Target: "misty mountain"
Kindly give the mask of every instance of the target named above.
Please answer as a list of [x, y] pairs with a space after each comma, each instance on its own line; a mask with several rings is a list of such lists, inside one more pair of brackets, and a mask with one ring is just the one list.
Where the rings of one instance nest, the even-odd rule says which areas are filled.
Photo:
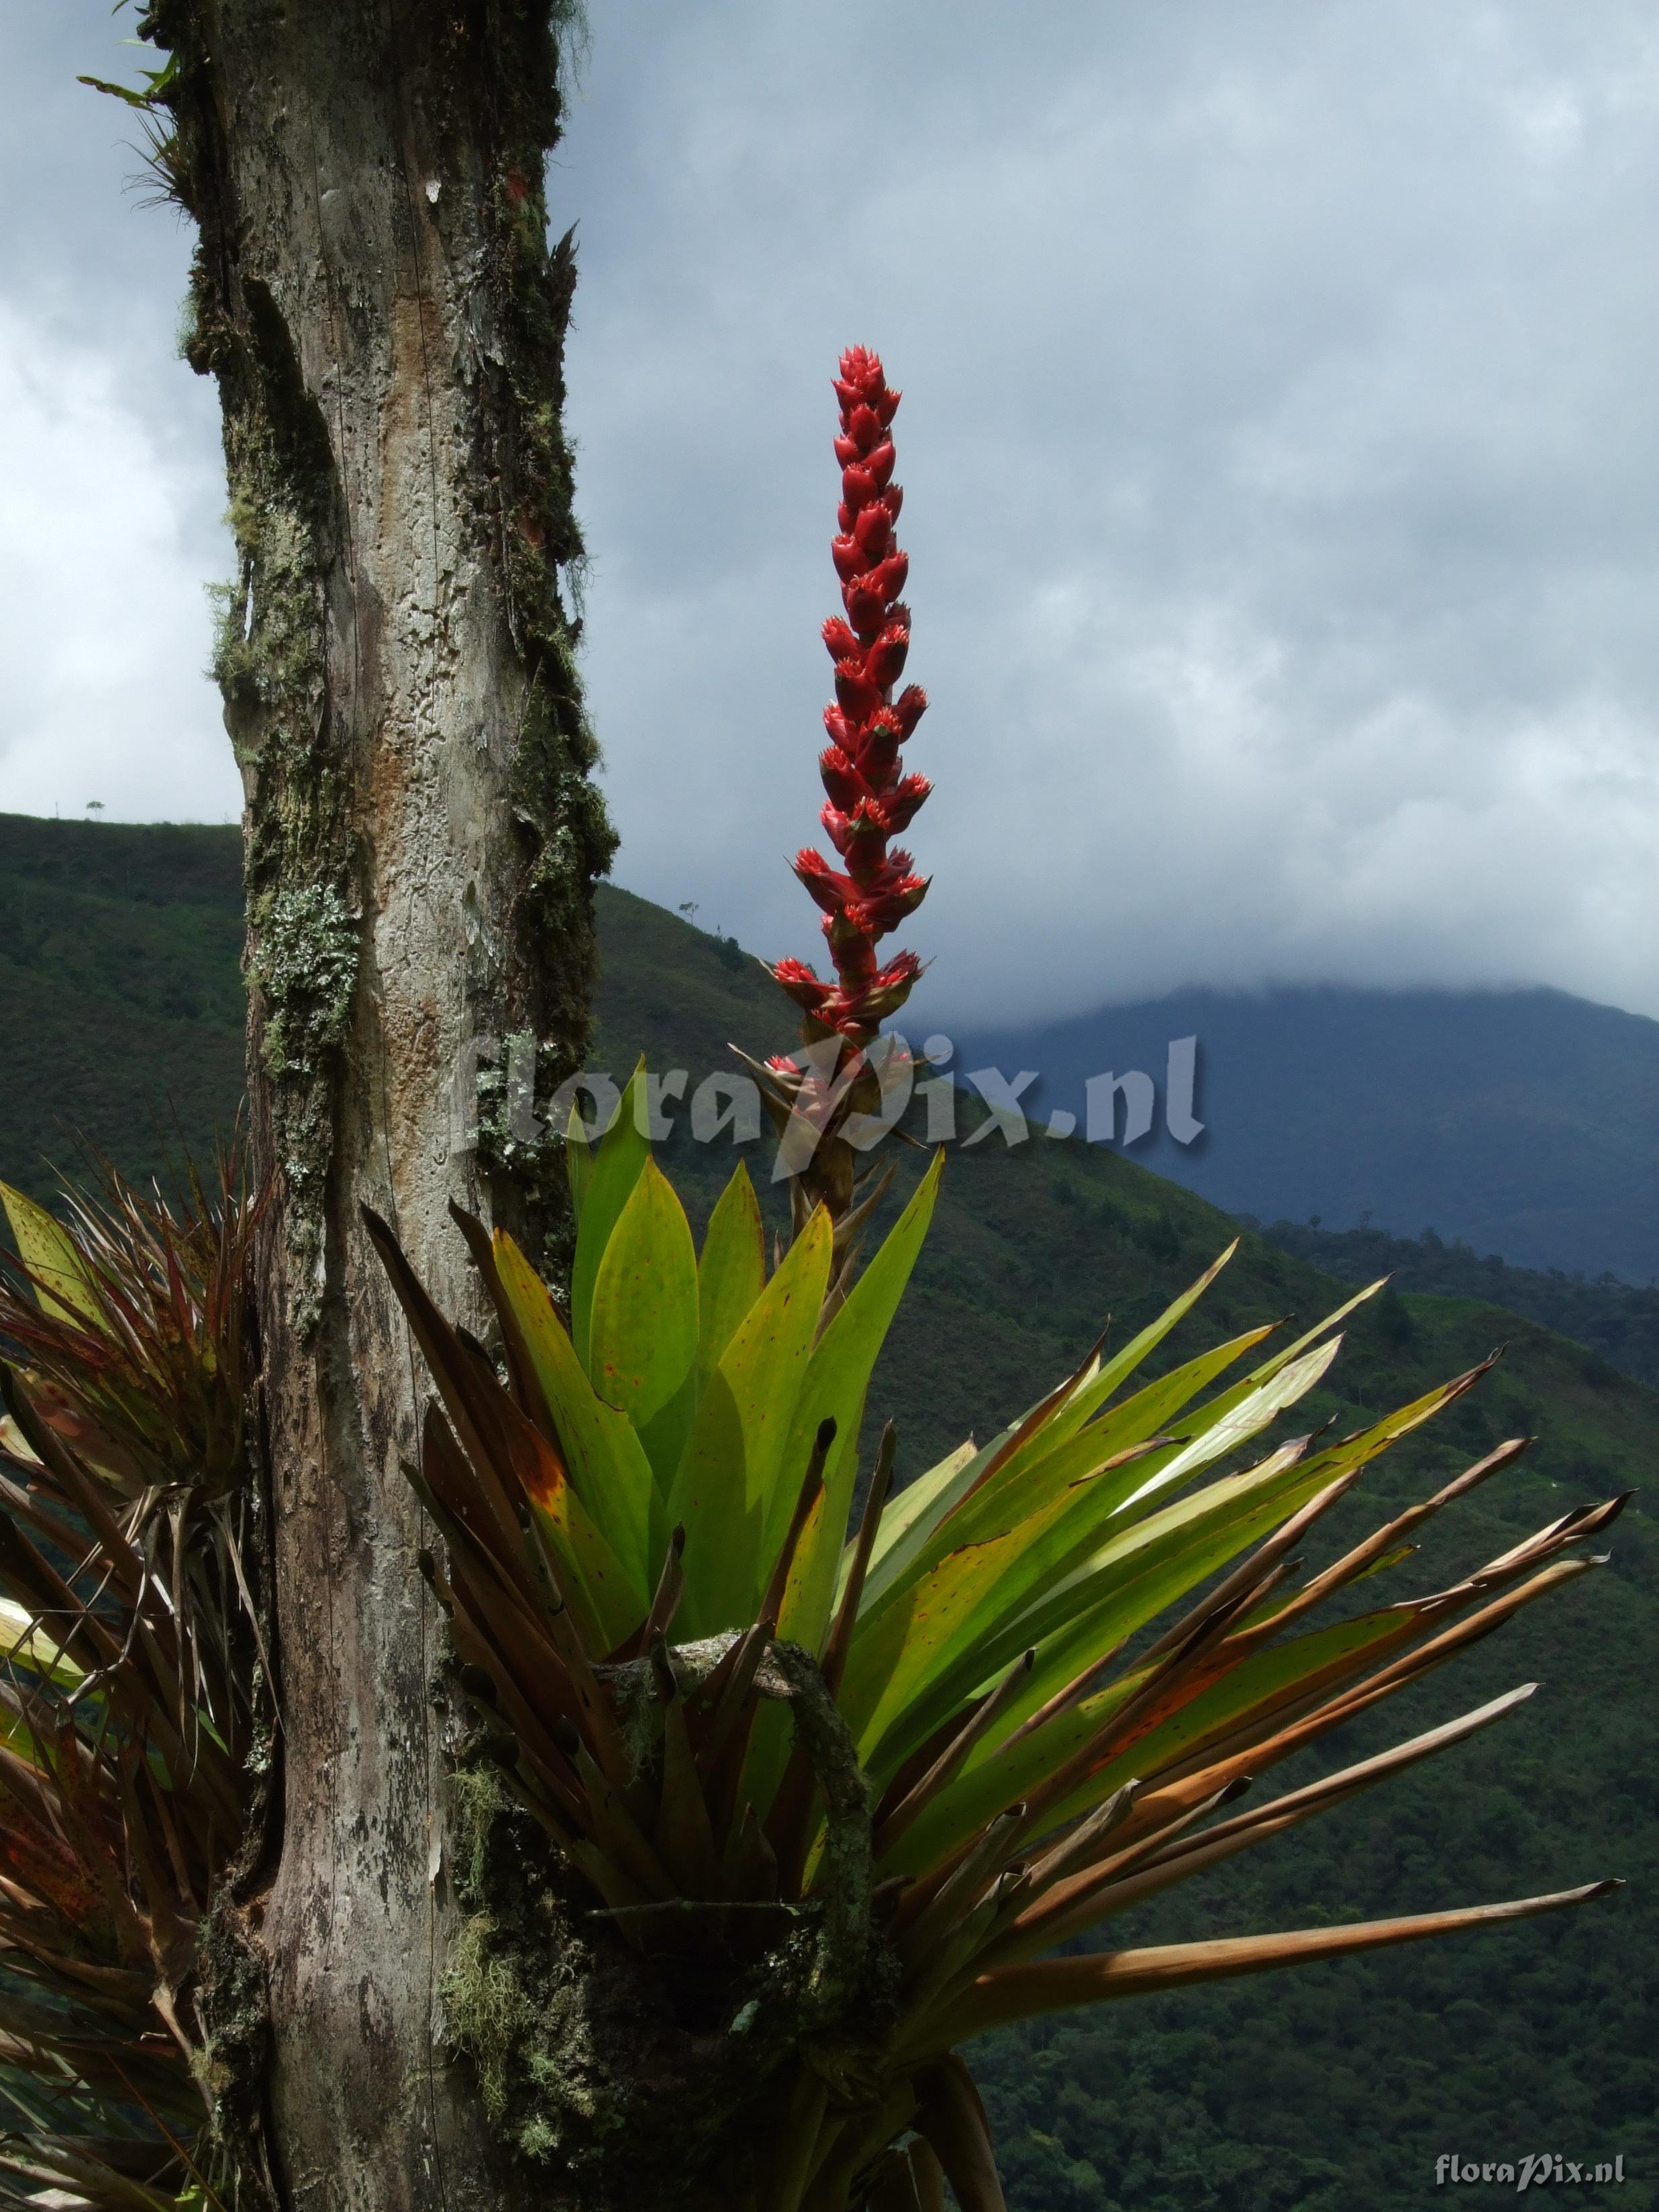
[[[1038, 1071], [1021, 1103], [1087, 1116], [1089, 1079], [1140, 1070], [1158, 1094], [1152, 1129], [1128, 1146], [1129, 1156], [1230, 1211], [1345, 1231], [1363, 1227], [1417, 1238], [1426, 1227], [1523, 1268], [1613, 1274], [1644, 1285], [1659, 1272], [1659, 1022], [1550, 990], [1393, 991], [1332, 987], [1236, 994], [1194, 990], [1030, 1029], [988, 1026], [956, 1034], [956, 1070]], [[1164, 1127], [1169, 1045], [1197, 1036], [1194, 1112], [1204, 1133], [1183, 1146]], [[1127, 1098], [1115, 1098], [1116, 1139], [1125, 1137]], [[1104, 1127], [1103, 1085], [1097, 1085], [1095, 1125]]]

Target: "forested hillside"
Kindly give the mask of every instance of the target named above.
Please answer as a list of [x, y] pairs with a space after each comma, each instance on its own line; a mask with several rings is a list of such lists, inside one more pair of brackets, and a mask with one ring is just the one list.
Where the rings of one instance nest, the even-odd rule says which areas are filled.
[[[1437, 2155], [1498, 2160], [1549, 2148], [1571, 2159], [1626, 2158], [1623, 2186], [1571, 2191], [1583, 2205], [1650, 2206], [1656, 2171], [1655, 2004], [1659, 1560], [1640, 1498], [1616, 1528], [1609, 1566], [1533, 1610], [1393, 1711], [1385, 1737], [1355, 1730], [1336, 1753], [1344, 1760], [1527, 1680], [1543, 1690], [1503, 1727], [1185, 1890], [1124, 1930], [1135, 1939], [1238, 1932], [1508, 1896], [1620, 1874], [1631, 1886], [1583, 1913], [1337, 1966], [1132, 2004], [1004, 2038], [980, 2054], [1016, 2212], [1330, 2211], [1490, 2203], [1488, 2189], [1434, 2189]], [[234, 832], [1, 823], [0, 1175], [44, 1187], [28, 1157], [62, 1113], [132, 1168], [159, 1159], [170, 1105], [194, 1145], [234, 1111], [239, 1036]], [[1121, 1342], [1240, 1232], [1224, 1214], [1117, 1154], [1037, 1137], [1012, 1153], [997, 1140], [952, 1155], [930, 1245], [876, 1382], [871, 1413], [901, 1422], [901, 1472], [914, 1474], [971, 1428], [982, 1436], [1054, 1381], [1105, 1328]], [[1575, 1502], [1646, 1481], [1659, 1444], [1659, 1398], [1590, 1350], [1476, 1297], [1388, 1291], [1361, 1310], [1313, 1417], [1345, 1429], [1507, 1346], [1483, 1386], [1366, 1476], [1367, 1509], [1407, 1500], [1508, 1435], [1538, 1437], [1521, 1466], [1465, 1499], [1431, 1547], [1388, 1569], [1403, 1595], [1486, 1559]], [[742, 952], [624, 893], [602, 896], [603, 979], [594, 1063], [623, 1074], [643, 1048], [657, 1068], [726, 1065], [728, 1040], [760, 1052], [785, 1039], [790, 1012]], [[1166, 1353], [1171, 1361], [1250, 1322], [1328, 1311], [1351, 1287], [1249, 1230], [1235, 1259]], [[667, 1152], [699, 1208], [729, 1170], [731, 1149], [675, 1141]]]
[[1659, 1387], [1659, 1284], [1629, 1285], [1606, 1273], [1592, 1278], [1582, 1269], [1533, 1269], [1510, 1266], [1499, 1255], [1480, 1255], [1463, 1239], [1445, 1240], [1431, 1228], [1414, 1238], [1395, 1237], [1369, 1225], [1342, 1231], [1282, 1219], [1265, 1224], [1242, 1216], [1279, 1248], [1342, 1279], [1363, 1283], [1387, 1274], [1398, 1290], [1475, 1300], [1504, 1308], [1592, 1348], [1626, 1373]]

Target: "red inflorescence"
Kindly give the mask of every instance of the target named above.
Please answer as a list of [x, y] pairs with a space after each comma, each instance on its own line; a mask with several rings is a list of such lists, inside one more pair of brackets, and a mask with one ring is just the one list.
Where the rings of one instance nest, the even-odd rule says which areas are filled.
[[827, 798], [819, 819], [843, 866], [838, 870], [814, 848], [803, 848], [792, 866], [818, 907], [837, 981], [823, 982], [805, 963], [785, 958], [771, 969], [777, 981], [805, 1012], [808, 1037], [838, 1033], [861, 1048], [908, 996], [922, 963], [908, 951], [879, 965], [876, 945], [920, 904], [928, 884], [912, 872], [911, 856], [889, 842], [906, 830], [932, 787], [924, 776], [901, 774], [900, 751], [927, 707], [926, 693], [912, 684], [894, 697], [909, 647], [910, 616], [898, 596], [905, 586], [908, 560], [893, 537], [903, 494], [892, 479], [895, 455], [890, 429], [901, 395], [886, 386], [879, 356], [857, 347], [843, 354], [835, 386], [841, 405], [841, 430], [834, 447], [842, 471], [839, 532], [831, 546], [846, 615], [826, 622], [823, 634], [835, 668], [836, 698], [823, 715], [830, 743], [818, 763]]

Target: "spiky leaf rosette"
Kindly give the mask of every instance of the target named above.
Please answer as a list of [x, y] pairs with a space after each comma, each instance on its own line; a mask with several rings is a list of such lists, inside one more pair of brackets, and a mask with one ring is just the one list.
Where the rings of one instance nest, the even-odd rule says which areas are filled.
[[483, 1746], [586, 1893], [594, 1930], [661, 1968], [703, 2024], [719, 2018], [766, 2113], [764, 2151], [732, 2201], [768, 2212], [937, 2203], [941, 2172], [969, 2212], [1000, 2203], [983, 2117], [955, 2045], [1033, 2013], [1412, 1940], [1578, 1902], [1603, 1886], [1421, 1917], [1053, 1960], [1055, 1945], [1501, 1719], [1527, 1686], [1389, 1751], [1238, 1810], [1246, 1785], [1428, 1673], [1594, 1563], [1582, 1553], [1623, 1502], [1576, 1510], [1446, 1589], [1352, 1605], [1419, 1524], [1519, 1456], [1517, 1439], [1298, 1582], [1299, 1547], [1380, 1454], [1477, 1384], [1477, 1369], [1338, 1441], [1273, 1433], [1328, 1371], [1361, 1292], [1316, 1328], [1273, 1350], [1260, 1327], [1144, 1382], [1139, 1370], [1202, 1294], [1227, 1255], [1120, 1352], [1088, 1358], [1017, 1423], [890, 1495], [891, 1430], [855, 1515], [856, 1446], [871, 1371], [927, 1228], [940, 1170], [936, 1159], [844, 1305], [817, 1328], [834, 1240], [820, 1208], [769, 1275], [758, 1209], [741, 1166], [713, 1214], [702, 1251], [638, 1129], [631, 1097], [595, 1154], [570, 1151], [579, 1227], [570, 1313], [561, 1313], [510, 1237], [458, 1214], [500, 1322], [503, 1373], [434, 1310], [383, 1224], [370, 1223], [438, 1389], [416, 1479], [447, 1554], [424, 1563], [448, 1616]]
[[0, 1187], [18, 1254], [0, 1258], [0, 2088], [15, 2123], [0, 2141], [0, 2203], [24, 2203], [51, 2185], [94, 2206], [167, 2206], [220, 2162], [198, 2069], [206, 2037], [198, 2012], [198, 1933], [227, 1869], [245, 1845], [264, 1704], [258, 1669], [259, 1638], [246, 1605], [246, 1261], [258, 1209], [229, 1171], [216, 1204], [196, 1185], [182, 1208], [146, 1200], [110, 1175], [101, 1199], [74, 1201], [67, 1227], [16, 1192]]

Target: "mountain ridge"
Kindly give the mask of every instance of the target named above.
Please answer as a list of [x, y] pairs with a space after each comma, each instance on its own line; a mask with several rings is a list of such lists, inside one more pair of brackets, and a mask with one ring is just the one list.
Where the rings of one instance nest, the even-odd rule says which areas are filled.
[[1174, 1141], [1158, 1119], [1132, 1152], [1142, 1163], [1231, 1212], [1327, 1223], [1343, 1231], [1373, 1222], [1395, 1237], [1416, 1237], [1425, 1226], [1522, 1267], [1612, 1273], [1638, 1285], [1659, 1276], [1659, 1022], [1550, 988], [1407, 991], [1304, 986], [1241, 994], [1193, 990], [1029, 1028], [987, 1023], [956, 1034], [957, 1067], [1037, 1068], [1031, 1099], [1084, 1116], [1087, 1077], [1136, 1067], [1153, 1078], [1162, 1102], [1169, 1041], [1197, 1036], [1199, 1139], [1188, 1146]]

